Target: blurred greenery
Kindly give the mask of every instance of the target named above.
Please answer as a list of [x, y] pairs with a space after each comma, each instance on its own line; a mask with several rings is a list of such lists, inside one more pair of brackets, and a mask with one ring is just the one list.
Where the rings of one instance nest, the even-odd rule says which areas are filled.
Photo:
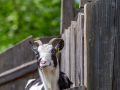
[[[0, 53], [7, 49], [11, 47], [18, 42], [22, 40], [31, 35], [33, 35], [34, 39], [36, 37], [51, 36], [55, 36], [60, 35], [60, 14], [61, 4], [61, 0], [46, 0], [48, 1], [42, 0], [0, 0]], [[78, 7], [79, 5], [75, 3], [75, 7]], [[79, 0], [75, 0], [77, 1]]]
[[75, 8], [79, 8], [79, 6], [80, 0], [75, 0], [74, 7]]

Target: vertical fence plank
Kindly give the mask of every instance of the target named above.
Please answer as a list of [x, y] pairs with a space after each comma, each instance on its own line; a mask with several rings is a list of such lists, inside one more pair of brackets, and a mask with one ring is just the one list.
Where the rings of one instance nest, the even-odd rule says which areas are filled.
[[71, 50], [70, 47], [70, 43], [71, 35], [70, 37], [71, 27], [68, 27], [68, 31], [69, 35], [68, 34], [69, 38], [69, 77], [71, 80], [71, 67], [70, 69], [71, 65], [71, 60], [70, 56], [71, 52], [70, 54]]
[[87, 25], [86, 27], [87, 19], [86, 17], [89, 17], [87, 15], [86, 6], [85, 4], [84, 11], [84, 84], [87, 89], [87, 40], [86, 42], [87, 38], [86, 33], [86, 29]]
[[70, 51], [71, 65], [71, 79], [75, 84], [76, 86], [75, 77], [76, 73], [75, 62], [76, 61], [75, 58], [75, 42], [76, 44], [75, 39], [76, 25], [76, 21], [72, 21], [71, 24], [71, 29], [70, 36], [71, 34], [70, 41], [70, 46], [71, 50]]
[[81, 76], [80, 74], [81, 78], [80, 76], [81, 84], [79, 85], [83, 86], [84, 84], [84, 14], [81, 14], [80, 17], [80, 40], [81, 38], [80, 47], [81, 45], [80, 50], [80, 66]]
[[83, 64], [84, 66], [84, 34], [83, 36], [84, 32], [83, 29], [84, 31], [84, 14], [83, 13], [79, 13], [78, 15], [77, 26], [76, 33], [77, 31], [76, 36], [76, 69], [77, 67], [76, 75], [76, 79], [77, 85], [76, 85], [77, 87], [80, 83], [81, 86], [85, 84], [83, 84], [84, 82], [84, 78], [83, 80], [84, 76], [83, 78], [84, 74], [84, 69], [83, 71], [84, 67]]
[[112, 90], [112, 79], [113, 69], [114, 51], [114, 38], [115, 40], [114, 33], [114, 8], [112, 8], [112, 0], [107, 1], [107, 0], [105, 1], [101, 1], [92, 3], [85, 5], [85, 34], [84, 32], [85, 38], [85, 54], [87, 54], [87, 57], [84, 58], [86, 63], [87, 69], [87, 76], [84, 78], [87, 78], [85, 84], [86, 85], [88, 90]]
[[65, 31], [62, 35], [62, 39], [64, 40], [64, 47], [61, 52], [61, 71], [63, 71], [64, 73], [65, 69]]
[[60, 29], [61, 34], [65, 32], [63, 31], [68, 28], [70, 26], [72, 19], [73, 21], [74, 15], [74, 0], [61, 0], [61, 31]]
[[117, 5], [112, 7], [116, 9], [115, 16], [115, 57], [114, 55], [115, 59], [114, 57], [113, 67], [114, 65], [113, 72], [113, 78], [114, 76], [113, 83], [113, 90], [120, 90], [120, 11], [119, 13], [120, 9], [120, 0], [115, 0], [117, 1], [113, 4], [115, 5]]
[[70, 55], [69, 51], [70, 47], [69, 49], [70, 43], [69, 45], [70, 41], [70, 29], [69, 31], [70, 27], [69, 29], [65, 29], [66, 39], [66, 53], [65, 51], [66, 55], [65, 53], [66, 57], [65, 61], [66, 63], [65, 62], [66, 65], [65, 66], [66, 70], [67, 71], [65, 71], [68, 77], [70, 77]]
[[85, 4], [95, 1], [101, 1], [99, 0], [80, 0], [79, 6], [80, 8], [84, 7]]
[[78, 13], [78, 17], [76, 27], [76, 55], [75, 53], [76, 57], [76, 86], [79, 86], [80, 82], [80, 48], [78, 47], [82, 47], [80, 45], [80, 30], [79, 32], [80, 28], [79, 25], [80, 27], [80, 18]]

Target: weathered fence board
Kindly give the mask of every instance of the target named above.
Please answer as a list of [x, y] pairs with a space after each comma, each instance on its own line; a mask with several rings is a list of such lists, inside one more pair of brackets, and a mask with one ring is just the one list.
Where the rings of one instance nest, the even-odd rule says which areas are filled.
[[64, 73], [65, 69], [65, 46], [66, 48], [65, 41], [65, 33], [62, 34], [62, 38], [64, 41], [64, 47], [61, 52], [61, 71], [63, 71]]
[[[81, 8], [84, 7], [84, 19], [83, 17], [83, 16], [78, 14], [77, 24], [75, 28], [76, 28], [76, 32], [75, 36], [73, 34], [72, 29], [71, 27], [70, 34], [70, 58], [69, 60], [71, 68], [71, 74], [70, 72], [71, 78], [71, 80], [75, 83], [76, 87], [78, 84], [83, 85], [88, 89], [86, 90], [119, 90], [120, 88], [120, 66], [119, 55], [120, 47], [119, 49], [120, 29], [119, 31], [120, 14], [119, 9], [120, 11], [120, 1], [118, 0], [80, 0], [80, 6]], [[84, 25], [84, 30], [79, 28]], [[74, 42], [72, 40], [73, 36], [74, 38], [75, 37]], [[80, 77], [80, 82], [77, 81], [79, 81], [78, 78]], [[83, 19], [80, 19], [80, 15], [81, 16]], [[80, 76], [77, 76], [78, 73]], [[86, 4], [85, 6], [83, 5]], [[70, 89], [73, 90], [75, 89]], [[84, 36], [83, 34], [84, 32]], [[73, 48], [74, 46], [74, 50]]]
[[76, 21], [72, 21], [71, 23], [71, 27], [70, 36], [71, 34], [70, 41], [70, 51], [71, 65], [71, 79], [75, 84], [76, 86], [75, 77], [76, 73], [75, 60], [76, 62], [75, 57], [75, 42], [76, 44], [75, 40], [76, 28]]
[[83, 8], [85, 4], [90, 3], [94, 1], [100, 1], [98, 0], [80, 0], [80, 2], [79, 7], [82, 8]]
[[25, 86], [28, 80], [29, 79], [36, 78], [34, 77], [38, 78], [39, 76], [37, 71], [32, 71], [32, 75], [31, 73], [26, 74], [28, 75], [21, 76], [21, 77], [14, 80], [12, 80], [0, 85], [0, 90], [24, 90], [25, 88]]
[[[32, 60], [33, 60], [33, 52], [30, 47], [29, 44], [29, 40], [33, 41], [32, 40], [32, 36], [29, 37], [21, 42], [17, 44], [13, 47], [6, 51], [0, 54], [0, 63], [2, 63], [0, 66], [0, 73], [5, 72], [5, 71], [16, 67]], [[10, 89], [15, 90], [13, 89], [21, 90], [21, 88], [24, 89], [25, 85], [26, 82], [27, 84], [27, 79], [22, 78], [19, 80], [20, 79], [13, 80], [9, 78], [11, 77], [12, 79], [12, 74], [11, 76], [7, 75], [6, 77], [1, 78], [1, 80], [2, 78], [1, 83], [4, 82], [6, 83], [0, 85], [0, 90], [8, 90]], [[10, 79], [10, 81], [6, 82], [6, 80], [7, 80]], [[31, 78], [33, 78], [32, 75]], [[35, 71], [34, 73], [36, 73]], [[17, 86], [19, 87], [16, 87]]]
[[[64, 64], [62, 65], [64, 67], [64, 71], [63, 72], [66, 72], [66, 74], [68, 74], [68, 71], [67, 71], [68, 70], [68, 63], [67, 64], [68, 60], [65, 59], [67, 58], [67, 55], [66, 55], [67, 42], [66, 42], [66, 32], [67, 32], [67, 29], [65, 29], [65, 31], [64, 31], [64, 53], [63, 54], [64, 54], [64, 59], [63, 60], [64, 60]], [[64, 65], [64, 66], [63, 65]]]
[[76, 8], [75, 10], [74, 21], [77, 21], [78, 17], [79, 12], [80, 13], [84, 13], [84, 8]]
[[[13, 47], [6, 51], [0, 54], [0, 63], [2, 63], [0, 66], [0, 73], [4, 72], [5, 71], [20, 65], [29, 61], [33, 60], [33, 52], [30, 47], [29, 44], [30, 39], [32, 42], [32, 36], [31, 36], [21, 42], [17, 44]], [[28, 54], [29, 52], [29, 56]]]
[[79, 13], [81, 14], [78, 14], [78, 19], [76, 23], [76, 21], [72, 21], [71, 24], [70, 28], [69, 26], [67, 30], [66, 28], [63, 34], [62, 33], [62, 38], [63, 38], [65, 42], [65, 46], [62, 52], [62, 58], [61, 61], [62, 59], [61, 63], [62, 61], [61, 67], [62, 71], [63, 71], [68, 75], [70, 79], [74, 82], [75, 86], [84, 85], [83, 83], [84, 81], [83, 77], [84, 73], [84, 64], [83, 66], [84, 60], [84, 38], [83, 34], [84, 30], [83, 32], [84, 28], [84, 17], [83, 13]]
[[61, 31], [60, 29], [61, 34], [64, 33], [64, 29], [66, 29], [70, 26], [71, 22], [74, 18], [74, 0], [61, 0]]
[[65, 54], [66, 52], [65, 56], [66, 54], [65, 65], [66, 63], [65, 67], [65, 71], [68, 77], [70, 77], [70, 50], [69, 52], [70, 48], [70, 28], [66, 29], [65, 28], [65, 32], [66, 36], [65, 34], [66, 38], [66, 45], [65, 43], [66, 47], [66, 51]]
[[114, 53], [115, 57], [114, 55], [113, 69], [113, 78], [114, 76], [113, 83], [113, 90], [120, 90], [120, 0], [116, 0], [114, 4], [113, 9], [114, 7], [116, 11], [115, 14], [115, 25], [114, 23], [115, 27], [115, 55]]
[[83, 13], [79, 13], [78, 16], [77, 23], [76, 28], [77, 26], [76, 30], [77, 34], [76, 32], [76, 83], [77, 81], [76, 86], [79, 86], [79, 83], [81, 85], [85, 85], [83, 84], [84, 82], [83, 77], [84, 79], [83, 75], [84, 77], [84, 69], [83, 71], [84, 67], [83, 68], [84, 64], [84, 35], [83, 37], [84, 33], [84, 30], [83, 32], [84, 28], [84, 14]]
[[86, 48], [85, 52], [87, 53], [87, 58], [85, 58], [87, 63], [87, 89], [90, 90], [113, 90], [112, 87], [113, 73], [113, 69], [114, 51], [114, 38], [115, 40], [114, 33], [114, 8], [112, 8], [112, 4], [111, 1], [107, 1], [107, 3], [104, 2], [106, 1], [100, 1], [98, 2], [90, 3], [86, 5], [85, 6], [85, 40]]
[[20, 77], [26, 74], [31, 72], [32, 71], [37, 70], [37, 63], [36, 65], [37, 61], [38, 60], [34, 60], [34, 61], [29, 62], [21, 65], [12, 69], [6, 71], [0, 74], [0, 84], [2, 84], [9, 81]]

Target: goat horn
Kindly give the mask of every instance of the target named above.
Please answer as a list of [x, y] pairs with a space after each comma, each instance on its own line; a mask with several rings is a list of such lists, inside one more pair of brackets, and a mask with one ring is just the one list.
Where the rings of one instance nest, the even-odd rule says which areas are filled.
[[49, 44], [53, 44], [55, 41], [62, 40], [61, 38], [54, 38], [50, 40], [49, 43]]
[[35, 40], [37, 41], [33, 41], [39, 45], [42, 45], [42, 42], [39, 40]]

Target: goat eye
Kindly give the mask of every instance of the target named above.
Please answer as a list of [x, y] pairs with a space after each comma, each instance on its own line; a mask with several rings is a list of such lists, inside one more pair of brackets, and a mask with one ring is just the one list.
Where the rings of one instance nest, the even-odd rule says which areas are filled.
[[51, 53], [55, 55], [57, 53], [53, 52]]
[[38, 54], [36, 54], [36, 58], [38, 58]]

